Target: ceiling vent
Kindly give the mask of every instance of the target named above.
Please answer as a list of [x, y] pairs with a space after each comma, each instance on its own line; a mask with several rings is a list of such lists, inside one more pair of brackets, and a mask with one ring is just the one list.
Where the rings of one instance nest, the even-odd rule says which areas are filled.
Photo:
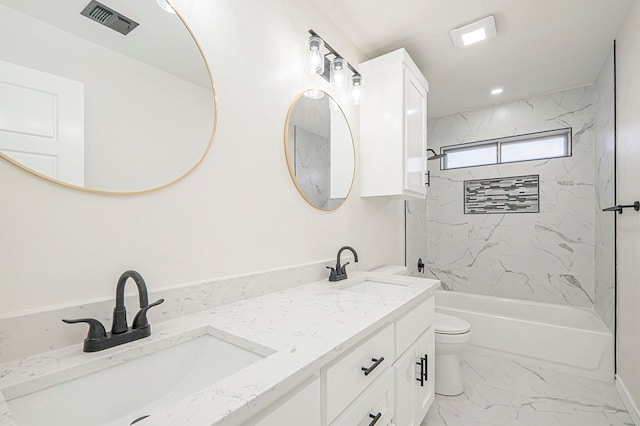
[[101, 24], [124, 35], [129, 33], [139, 25], [138, 23], [110, 8], [94, 0], [93, 0], [82, 10], [81, 15], [85, 16], [96, 22]]

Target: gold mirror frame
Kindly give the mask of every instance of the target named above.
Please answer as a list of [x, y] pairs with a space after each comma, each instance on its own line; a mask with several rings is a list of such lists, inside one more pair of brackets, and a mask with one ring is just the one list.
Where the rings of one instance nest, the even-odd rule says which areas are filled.
[[[181, 22], [195, 44], [204, 63], [210, 81], [213, 100], [214, 113], [212, 131], [208, 142], [202, 154], [195, 164], [183, 174], [165, 184], [159, 186], [146, 189], [129, 191], [114, 191], [83, 187], [59, 180], [34, 170], [13, 159], [0, 151], [0, 158], [29, 173], [45, 180], [68, 188], [75, 189], [91, 193], [111, 195], [127, 195], [142, 194], [151, 192], [165, 188], [181, 180], [193, 172], [202, 162], [211, 148], [217, 130], [218, 120], [218, 108], [217, 93], [210, 66], [203, 51], [202, 47], [194, 35], [192, 30], [178, 10], [174, 8], [175, 14]], [[166, 1], [173, 8], [171, 0]]]
[[[355, 165], [356, 161], [355, 144], [351, 127], [344, 111], [331, 95], [325, 91], [312, 89], [307, 89], [295, 97], [288, 111], [284, 129], [284, 140], [285, 154], [289, 173], [294, 184], [297, 190], [304, 200], [311, 206], [318, 210], [326, 212], [333, 211], [337, 209], [343, 205], [349, 197], [352, 191], [355, 175]], [[350, 183], [349, 190], [343, 200], [337, 206], [330, 208], [322, 208], [317, 205], [310, 199], [301, 186], [296, 176], [292, 159], [293, 154], [290, 149], [289, 130], [293, 113], [298, 103], [305, 94], [310, 91], [321, 93], [336, 105], [346, 123], [350, 138], [353, 157], [353, 164]]]

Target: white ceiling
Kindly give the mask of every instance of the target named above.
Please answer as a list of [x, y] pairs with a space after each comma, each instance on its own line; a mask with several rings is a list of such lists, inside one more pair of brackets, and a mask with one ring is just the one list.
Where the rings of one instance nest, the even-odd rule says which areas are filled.
[[[405, 47], [430, 82], [429, 103], [429, 117], [464, 111], [537, 94], [593, 83], [634, 0], [394, 0], [313, 0], [369, 59], [401, 47]], [[449, 31], [489, 15], [495, 15], [498, 37], [464, 48], [453, 47]], [[495, 87], [505, 88], [502, 95], [494, 96], [489, 93]]]
[[0, 0], [0, 4], [4, 5], [92, 42], [136, 59], [177, 76], [205, 87], [210, 87], [210, 79], [200, 52], [189, 32], [177, 16], [166, 12], [159, 8], [155, 0], [98, 0], [103, 4], [139, 23], [138, 27], [124, 36], [79, 14], [91, 0]]

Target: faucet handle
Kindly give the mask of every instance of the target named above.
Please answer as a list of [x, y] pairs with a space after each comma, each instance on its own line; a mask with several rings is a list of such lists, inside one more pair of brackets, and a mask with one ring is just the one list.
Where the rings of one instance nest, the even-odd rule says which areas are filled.
[[337, 281], [337, 276], [336, 269], [332, 267], [328, 266], [325, 267], [328, 269], [330, 269], [330, 274], [329, 281]]
[[343, 265], [342, 265], [340, 273], [343, 275], [346, 275], [346, 269], [345, 269], [348, 264], [350, 264], [350, 262], [347, 262]]
[[149, 326], [147, 318], [147, 312], [150, 308], [158, 305], [164, 302], [164, 299], [159, 299], [159, 300], [139, 310], [135, 317], [132, 325], [132, 329], [139, 329], [144, 328]]
[[104, 327], [101, 322], [95, 319], [89, 318], [84, 318], [82, 319], [70, 319], [72, 320], [65, 319], [61, 320], [68, 324], [81, 323], [85, 323], [89, 324], [89, 329], [87, 337], [85, 340], [98, 340], [106, 338], [106, 331]]

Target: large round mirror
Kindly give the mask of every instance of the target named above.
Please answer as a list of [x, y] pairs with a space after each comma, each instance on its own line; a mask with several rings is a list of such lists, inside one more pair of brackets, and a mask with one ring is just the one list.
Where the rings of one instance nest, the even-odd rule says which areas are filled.
[[290, 174], [296, 187], [305, 200], [314, 207], [324, 210], [332, 210], [338, 208], [347, 198], [351, 190], [354, 173], [354, 149], [351, 131], [344, 113], [335, 101], [325, 91], [309, 90], [298, 96], [290, 108], [285, 128], [285, 149]]
[[165, 0], [0, 0], [0, 150], [0, 154], [6, 159], [35, 174], [69, 186], [107, 192], [139, 192], [165, 186], [188, 174], [202, 159], [208, 150], [213, 136], [216, 114], [212, 80], [200, 50], [190, 32]]

